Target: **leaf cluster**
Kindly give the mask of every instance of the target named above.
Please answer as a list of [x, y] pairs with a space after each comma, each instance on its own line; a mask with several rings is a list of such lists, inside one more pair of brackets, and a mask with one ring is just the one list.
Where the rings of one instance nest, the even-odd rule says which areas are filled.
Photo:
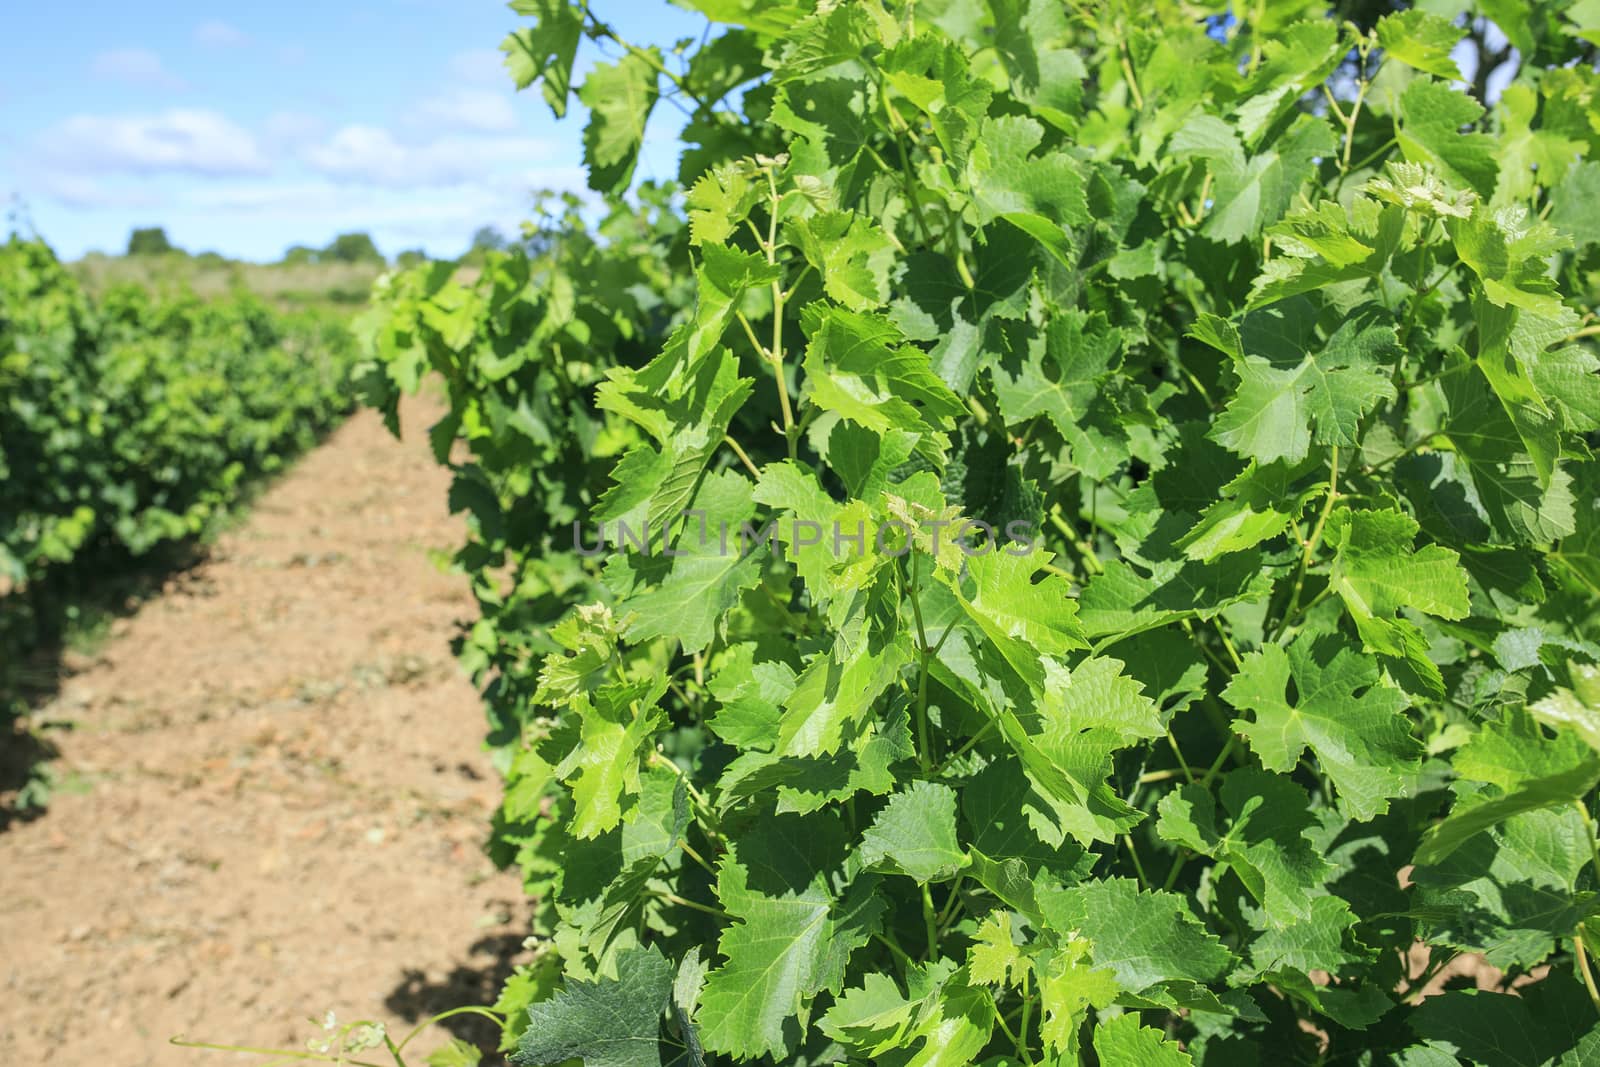
[[[1021, 0], [830, 3], [684, 0], [710, 27], [671, 52], [635, 46], [588, 4], [517, 0], [532, 22], [505, 42], [509, 72], [560, 115], [582, 102], [589, 181], [609, 205], [596, 234], [569, 213], [545, 254], [497, 253], [469, 285], [420, 269], [395, 279], [375, 315], [378, 394], [442, 375], [453, 413], [431, 432], [474, 533], [458, 560], [476, 579], [484, 612], [461, 645], [484, 690], [508, 785], [495, 845], [539, 899], [561, 982], [520, 982], [528, 1022], [507, 1035], [519, 1064], [795, 1063], [1580, 1063], [1600, 1043], [1600, 992], [1583, 986], [1595, 918], [1600, 630], [1600, 362], [1592, 339], [1600, 253], [1592, 206], [1600, 165], [1592, 4], [1428, 6], [1345, 21], [1298, 1], [1197, 18], [1192, 6]], [[1492, 103], [1457, 86], [1458, 13], [1517, 28], [1522, 66]], [[631, 186], [648, 111], [685, 110], [680, 191]], [[1458, 953], [1475, 953], [1507, 976], [1499, 991], [1419, 995]], [[617, 538], [594, 555], [595, 522], [663, 529], [670, 552]], [[731, 552], [715, 531], [772, 530]]]

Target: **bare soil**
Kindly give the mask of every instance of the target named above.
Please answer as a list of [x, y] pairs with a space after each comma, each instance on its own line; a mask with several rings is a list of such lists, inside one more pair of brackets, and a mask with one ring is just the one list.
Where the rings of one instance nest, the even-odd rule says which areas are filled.
[[[198, 566], [170, 580], [163, 593], [117, 623], [101, 649], [76, 664], [42, 717], [74, 726], [54, 735], [61, 788], [44, 816], [0, 831], [0, 1065], [114, 1064], [120, 1067], [199, 1067], [252, 1063], [251, 1057], [173, 1047], [169, 1038], [303, 1049], [326, 1015], [381, 1020], [396, 1034], [428, 1014], [461, 1004], [492, 1002], [528, 931], [526, 906], [515, 875], [495, 872], [482, 853], [487, 818], [499, 795], [499, 782], [481, 749], [483, 722], [478, 698], [451, 658], [448, 638], [475, 609], [463, 578], [443, 573], [431, 555], [458, 542], [462, 530], [444, 506], [448, 477], [429, 457], [423, 430], [439, 413], [420, 400], [404, 412], [408, 440], [395, 443], [372, 412], [361, 412], [274, 484]], [[449, 1037], [441, 1033], [414, 1046], [424, 1055]]]

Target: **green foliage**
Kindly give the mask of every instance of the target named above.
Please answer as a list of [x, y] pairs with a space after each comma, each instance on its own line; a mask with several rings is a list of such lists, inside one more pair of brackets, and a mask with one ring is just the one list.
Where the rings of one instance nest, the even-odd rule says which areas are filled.
[[0, 687], [7, 688], [10, 667], [35, 645], [60, 635], [49, 632], [53, 594], [60, 588], [88, 581], [104, 585], [112, 569], [165, 543], [199, 535], [240, 495], [251, 478], [276, 470], [311, 444], [349, 408], [348, 376], [354, 354], [353, 339], [340, 323], [308, 313], [279, 316], [248, 295], [208, 304], [190, 296], [155, 299], [138, 287], [118, 287], [91, 303], [44, 243], [14, 237], [0, 247]]
[[[386, 281], [368, 323], [367, 395], [386, 411], [430, 374], [443, 380], [452, 411], [429, 432], [472, 534], [455, 559], [473, 579], [482, 612], [458, 646], [481, 685], [507, 789], [492, 848], [540, 901], [545, 970], [507, 986], [519, 1063], [1051, 1064], [1584, 1062], [1600, 1044], [1600, 1020], [1580, 980], [1600, 923], [1593, 804], [1600, 768], [1600, 359], [1595, 350], [1595, 21], [1586, 4], [1484, 5], [1522, 50], [1518, 74], [1492, 107], [1454, 87], [1458, 12], [1446, 4], [1347, 21], [1310, 4], [1255, 5], [1225, 19], [1179, 4], [685, 2], [712, 26], [670, 52], [635, 47], [585, 4], [517, 0], [527, 24], [504, 43], [511, 74], [563, 115], [574, 91], [589, 110], [584, 156], [607, 213], [591, 231], [569, 203], [530, 250], [490, 251], [472, 282], [423, 264]], [[1412, 997], [1410, 956], [1420, 939], [1436, 966], [1463, 951], [1537, 983], [1504, 993]], [[648, 110], [665, 100], [689, 113], [676, 189], [632, 185]]]
[[319, 261], [351, 262], [383, 262], [383, 258], [369, 234], [358, 232], [339, 234], [319, 256]]
[[130, 234], [126, 254], [130, 256], [161, 255], [175, 251], [166, 234], [164, 228], [157, 227], [135, 228]]

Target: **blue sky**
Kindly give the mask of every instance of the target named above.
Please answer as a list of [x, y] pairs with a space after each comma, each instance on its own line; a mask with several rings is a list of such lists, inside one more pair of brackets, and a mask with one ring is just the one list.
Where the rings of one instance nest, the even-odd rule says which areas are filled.
[[[226, 5], [168, 0], [149, 5], [92, 1], [69, 5], [9, 4], [0, 41], [0, 202], [22, 205], [34, 228], [69, 259], [90, 250], [121, 251], [133, 226], [162, 225], [179, 246], [257, 260], [275, 259], [291, 244], [323, 245], [340, 231], [367, 230], [387, 254], [418, 246], [440, 255], [457, 255], [480, 224], [514, 231], [535, 188], [581, 189], [582, 108], [574, 103], [565, 121], [555, 121], [536, 89], [515, 93], [496, 49], [508, 31], [528, 23], [499, 0], [328, 0]], [[594, 8], [635, 43], [670, 45], [676, 38], [700, 35], [705, 20], [656, 0], [598, 0]], [[659, 105], [642, 156], [640, 177], [670, 177], [674, 170], [679, 112]], [[600, 56], [587, 40], [580, 51], [580, 69]]]

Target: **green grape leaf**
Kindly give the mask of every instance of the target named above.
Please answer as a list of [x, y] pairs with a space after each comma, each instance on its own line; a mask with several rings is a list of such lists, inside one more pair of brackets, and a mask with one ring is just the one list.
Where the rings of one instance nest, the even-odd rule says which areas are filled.
[[1567, 668], [1573, 687], [1556, 687], [1552, 693], [1529, 706], [1529, 712], [1536, 720], [1554, 728], [1562, 735], [1571, 734], [1596, 751], [1600, 753], [1600, 669], [1591, 664], [1568, 661]]
[[1300, 513], [1311, 491], [1304, 483], [1303, 470], [1280, 461], [1261, 466], [1253, 462], [1235, 478], [1222, 487], [1222, 498], [1207, 507], [1191, 530], [1175, 543], [1189, 559], [1209, 562], [1228, 553], [1253, 548], [1283, 532]]
[[1030, 741], [1055, 770], [1052, 781], [1067, 780], [1070, 790], [1050, 789], [1055, 815], [1066, 832], [1080, 841], [1109, 840], [1143, 817], [1120, 799], [1107, 783], [1114, 752], [1166, 732], [1158, 707], [1144, 694], [1141, 685], [1123, 672], [1123, 661], [1105, 657], [1089, 657], [1068, 671], [1045, 667], [1044, 696], [1037, 709], [1041, 730]]
[[1268, 150], [1248, 158], [1233, 130], [1220, 119], [1205, 115], [1177, 131], [1169, 146], [1174, 155], [1207, 160], [1214, 178], [1213, 203], [1201, 228], [1207, 236], [1227, 244], [1257, 237], [1284, 217], [1302, 186], [1316, 173], [1316, 160], [1336, 151], [1335, 137], [1327, 122], [1305, 114]]
[[1166, 839], [1227, 864], [1263, 909], [1271, 929], [1290, 926], [1309, 920], [1314, 896], [1332, 870], [1306, 834], [1314, 823], [1310, 798], [1303, 789], [1285, 777], [1243, 767], [1226, 775], [1219, 794], [1229, 821], [1223, 824], [1209, 790], [1198, 785], [1187, 785], [1162, 797], [1157, 832]]
[[1347, 902], [1336, 896], [1318, 896], [1306, 901], [1306, 913], [1300, 920], [1291, 924], [1268, 927], [1250, 942], [1249, 953], [1252, 969], [1257, 975], [1296, 971], [1303, 975], [1315, 971], [1338, 975], [1363, 958], [1351, 950], [1349, 932], [1357, 920]]
[[1503, 795], [1468, 805], [1460, 805], [1444, 820], [1430, 829], [1416, 853], [1418, 864], [1433, 865], [1440, 863], [1474, 836], [1519, 814], [1572, 803], [1587, 795], [1600, 781], [1600, 762], [1588, 760], [1569, 769], [1544, 777], [1525, 780]]
[[1034, 155], [1044, 137], [1045, 128], [1035, 120], [1021, 117], [985, 118], [967, 162], [967, 178], [982, 225], [1003, 218], [1043, 243], [1047, 249], [1070, 266], [1072, 258], [1068, 229], [1090, 222], [1081, 164], [1065, 153], [1053, 150]]
[[719, 620], [760, 577], [761, 552], [744, 552], [739, 533], [756, 514], [751, 482], [740, 474], [726, 471], [704, 478], [676, 540], [658, 556], [614, 557], [607, 569], [608, 581], [621, 588], [624, 574], [631, 589], [622, 606], [629, 638], [635, 641], [664, 636], [678, 639], [686, 651], [702, 649], [713, 640]]
[[[631, 420], [647, 432], [656, 444], [641, 444], [627, 451], [612, 473], [614, 485], [602, 496], [595, 516], [600, 523], [611, 523], [613, 543], [644, 538], [660, 539], [661, 526], [678, 518], [694, 497], [710, 457], [720, 448], [733, 417], [752, 391], [752, 380], [738, 377], [738, 361], [724, 348], [697, 364], [692, 374], [679, 375], [669, 353], [641, 369], [615, 368], [596, 391], [596, 406]], [[614, 524], [626, 525], [626, 533]]]
[[868, 973], [863, 986], [846, 991], [819, 1023], [823, 1032], [860, 1054], [875, 1058], [897, 1050], [919, 1049], [918, 1055], [906, 1062], [931, 1066], [973, 1063], [993, 1033], [996, 1009], [990, 992], [972, 984], [966, 973], [947, 960], [909, 967], [905, 995], [887, 975]]
[[[1449, 1055], [1452, 1063], [1468, 1062], [1489, 1067], [1541, 1067], [1569, 1050], [1576, 1035], [1592, 1028], [1593, 1008], [1581, 992], [1572, 989], [1569, 995], [1548, 998], [1556, 1003], [1528, 1003], [1526, 998], [1509, 993], [1457, 989], [1427, 999], [1418, 1006], [1410, 1021], [1412, 1030]], [[1585, 1005], [1589, 1008], [1587, 1018], [1578, 1014]], [[1562, 1059], [1563, 1064], [1582, 1062]], [[1569, 989], [1577, 983], [1567, 982]]]
[[956, 792], [949, 786], [918, 780], [892, 796], [865, 832], [859, 850], [860, 863], [866, 868], [908, 875], [920, 884], [949, 880], [967, 864], [967, 858], [956, 838]]
[[786, 224], [786, 233], [821, 277], [827, 296], [851, 311], [867, 311], [885, 304], [890, 292], [889, 275], [894, 259], [894, 246], [883, 230], [867, 217], [849, 212], [831, 211]]
[[1113, 1002], [1121, 990], [1114, 968], [1097, 965], [1091, 959], [1092, 944], [1082, 937], [1070, 937], [1062, 947], [1038, 962], [1039, 994], [1042, 1011], [1040, 1034], [1047, 1046], [1069, 1057], [1076, 1058], [1079, 1051], [1079, 1034], [1088, 1010], [1104, 1008]]
[[559, 836], [560, 865], [553, 898], [569, 938], [594, 960], [605, 958], [613, 942], [638, 921], [646, 902], [647, 884], [675, 854], [689, 820], [688, 796], [682, 777], [665, 767], [653, 766], [641, 773], [638, 799], [619, 826], [587, 841], [577, 836], [575, 826]]
[[703, 248], [722, 247], [734, 233], [766, 191], [757, 179], [758, 173], [750, 160], [737, 160], [716, 165], [696, 181], [685, 197], [692, 243]]
[[834, 890], [830, 876], [840, 856], [837, 822], [820, 816], [782, 816], [766, 819], [760, 835], [734, 845], [718, 867], [717, 895], [734, 922], [723, 930], [718, 949], [727, 961], [708, 973], [697, 1018], [700, 1039], [708, 1050], [740, 1058], [787, 1053], [797, 1046], [814, 997], [824, 990], [841, 991], [849, 958], [877, 928], [886, 905], [872, 876], [859, 878], [841, 893]]
[[1427, 643], [1420, 630], [1410, 621], [1394, 617], [1402, 608], [1451, 620], [1465, 619], [1469, 610], [1467, 576], [1455, 551], [1431, 544], [1415, 551], [1412, 546], [1419, 527], [1413, 518], [1395, 510], [1338, 509], [1332, 512], [1327, 527], [1327, 543], [1336, 550], [1329, 579], [1330, 587], [1339, 594], [1368, 649], [1407, 660], [1435, 693], [1444, 691], [1436, 666], [1426, 657]]
[[855, 614], [841, 627], [831, 648], [815, 655], [800, 674], [793, 692], [785, 702], [777, 738], [777, 751], [788, 756], [820, 756], [836, 751], [847, 738], [855, 736], [871, 713], [874, 704], [913, 659], [909, 636], [892, 632], [892, 623], [884, 616], [883, 583], [865, 596], [874, 606]]
[[1451, 81], [1460, 80], [1461, 73], [1452, 57], [1452, 51], [1467, 32], [1448, 20], [1419, 8], [1387, 14], [1379, 19], [1375, 28], [1378, 43], [1388, 55], [1415, 69]]
[[1018, 428], [1036, 416], [1045, 416], [1071, 447], [1073, 463], [1102, 477], [1127, 456], [1126, 434], [1110, 383], [1121, 363], [1124, 340], [1120, 331], [1110, 327], [1104, 315], [1069, 312], [1054, 318], [1045, 331], [1029, 337], [1026, 347], [1003, 355], [990, 368], [994, 389], [1007, 424]]
[[1418, 763], [1419, 748], [1402, 713], [1408, 702], [1402, 691], [1380, 684], [1377, 665], [1336, 638], [1301, 635], [1286, 648], [1274, 644], [1246, 655], [1239, 671], [1221, 695], [1236, 708], [1253, 713], [1253, 720], [1235, 719], [1234, 728], [1243, 735], [1269, 771], [1291, 771], [1308, 746], [1337, 790], [1340, 808], [1356, 819], [1367, 819], [1386, 811], [1390, 800], [1407, 794]]
[[1415, 163], [1436, 165], [1448, 176], [1486, 198], [1493, 194], [1499, 168], [1495, 158], [1496, 144], [1494, 138], [1482, 133], [1461, 133], [1462, 128], [1476, 123], [1483, 113], [1482, 107], [1469, 96], [1431, 78], [1418, 78], [1410, 83], [1401, 95], [1396, 113], [1397, 120], [1396, 139], [1406, 159]]
[[932, 370], [925, 352], [904, 343], [898, 330], [885, 319], [812, 304], [803, 315], [809, 342], [803, 359], [809, 400], [823, 410], [833, 411], [857, 425], [881, 435], [896, 431], [918, 434], [917, 452], [938, 462], [943, 460], [944, 430], [966, 408]]
[[590, 117], [584, 131], [584, 160], [589, 170], [589, 188], [604, 194], [618, 194], [630, 184], [636, 166], [647, 122], [658, 96], [657, 73], [663, 59], [658, 50], [652, 48], [640, 53], [630, 53], [613, 63], [599, 63], [592, 68], [578, 91], [579, 100], [590, 110]]
[[1076, 930], [1089, 944], [1094, 967], [1108, 969], [1124, 992], [1143, 993], [1167, 982], [1212, 982], [1233, 964], [1233, 955], [1194, 918], [1185, 899], [1175, 893], [1139, 890], [1134, 880], [1123, 878], [1110, 878], [1050, 892], [1041, 901], [1048, 920], [1060, 930]]
[[583, 27], [582, 14], [563, 0], [516, 0], [511, 6], [517, 13], [533, 17], [536, 21], [533, 27], [520, 29], [507, 36], [500, 47], [505, 54], [505, 66], [519, 90], [527, 88], [536, 81], [541, 81], [541, 91], [556, 118], [564, 118], [569, 98], [572, 70]]
[[[806, 814], [849, 799], [862, 792], [880, 796], [890, 794], [898, 783], [892, 765], [915, 756], [907, 711], [902, 708], [858, 728], [858, 732], [833, 752], [819, 756], [790, 756], [760, 748], [745, 752], [731, 762], [717, 784], [725, 801], [735, 801], [777, 789], [777, 812]], [[762, 745], [770, 745], [774, 734], [768, 733]]]
[[975, 623], [1021, 676], [1038, 678], [1039, 656], [1055, 656], [1088, 646], [1067, 581], [1058, 575], [1048, 575], [1035, 584], [1034, 578], [1051, 560], [1050, 554], [1036, 547], [1024, 554], [1018, 553], [1015, 546], [1006, 545], [966, 559], [973, 588], [970, 598], [955, 580], [946, 578], [966, 614]]
[[555, 770], [556, 777], [571, 781], [575, 808], [571, 832], [578, 838], [592, 838], [616, 827], [624, 815], [621, 804], [623, 797], [640, 792], [640, 762], [656, 731], [664, 724], [664, 715], [656, 704], [666, 687], [663, 679], [660, 683], [626, 683], [600, 687], [590, 696], [577, 693], [569, 705], [579, 722], [579, 735], [576, 746]]
[[1189, 1067], [1194, 1061], [1177, 1043], [1170, 1041], [1161, 1030], [1140, 1025], [1138, 1014], [1126, 1013], [1101, 1023], [1095, 1028], [1093, 1039], [1095, 1051], [1103, 1067]]
[[635, 948], [618, 956], [615, 978], [601, 978], [593, 982], [571, 980], [550, 999], [528, 1006], [528, 1025], [509, 1061], [517, 1067], [552, 1067], [573, 1059], [582, 1059], [586, 1067], [660, 1067], [660, 1018], [671, 994], [674, 972], [672, 965], [655, 948]]
[[1525, 451], [1520, 434], [1476, 365], [1460, 371], [1458, 364], [1440, 383], [1448, 407], [1443, 429], [1471, 484], [1498, 544], [1542, 544], [1563, 538], [1576, 530], [1577, 512], [1570, 473], [1557, 466], [1547, 480], [1540, 476], [1539, 464]]
[[1112, 561], [1087, 584], [1079, 600], [1079, 618], [1090, 637], [1114, 636], [1125, 637], [1187, 618], [1210, 619], [1233, 604], [1265, 598], [1271, 586], [1262, 574], [1259, 553], [1248, 551], [1228, 554], [1213, 562], [1168, 561], [1158, 564], [1147, 576], [1120, 560]]
[[1031, 960], [1021, 952], [1014, 936], [1011, 911], [997, 910], [990, 913], [979, 925], [969, 950], [968, 971], [974, 981], [995, 986], [1019, 985], [1023, 976], [1031, 972]]
[[1280, 459], [1295, 465], [1306, 458], [1312, 444], [1355, 446], [1360, 419], [1382, 400], [1393, 399], [1396, 393], [1385, 365], [1398, 357], [1394, 328], [1359, 315], [1348, 318], [1316, 352], [1299, 306], [1281, 304], [1247, 318], [1242, 334], [1245, 356], [1235, 359], [1234, 368], [1240, 383], [1232, 400], [1214, 424], [1211, 437], [1240, 455], [1264, 465]]

